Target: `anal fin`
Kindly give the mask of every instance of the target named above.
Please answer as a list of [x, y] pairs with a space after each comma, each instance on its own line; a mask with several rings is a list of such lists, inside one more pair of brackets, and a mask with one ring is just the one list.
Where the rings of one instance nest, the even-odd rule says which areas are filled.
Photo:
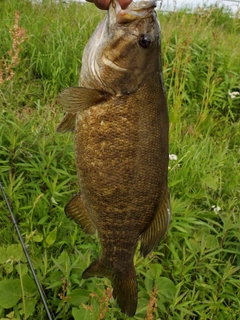
[[82, 198], [82, 194], [80, 193], [79, 193], [71, 199], [68, 203], [65, 208], [65, 212], [68, 217], [72, 218], [75, 222], [79, 224], [85, 232], [89, 234], [93, 234], [96, 232], [96, 228], [87, 211], [86, 207]]
[[160, 241], [163, 237], [167, 231], [170, 221], [171, 215], [170, 204], [169, 193], [167, 188], [160, 199], [158, 207], [154, 217], [147, 229], [144, 231], [140, 238], [141, 244], [140, 250], [141, 254], [145, 257], [156, 247], [157, 247]]

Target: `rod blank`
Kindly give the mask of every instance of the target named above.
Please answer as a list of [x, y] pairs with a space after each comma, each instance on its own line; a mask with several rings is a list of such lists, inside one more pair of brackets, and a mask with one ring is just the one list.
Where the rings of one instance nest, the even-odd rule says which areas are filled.
[[11, 216], [11, 218], [12, 220], [16, 230], [21, 244], [26, 257], [32, 273], [37, 287], [41, 298], [48, 316], [48, 318], [49, 320], [53, 320], [53, 318], [47, 304], [46, 297], [44, 292], [39, 282], [35, 271], [31, 262], [30, 257], [28, 253], [27, 249], [24, 242], [19, 229], [15, 218], [11, 208], [10, 204], [8, 200], [1, 182], [0, 183], [0, 188], [2, 192], [4, 199], [6, 203]]

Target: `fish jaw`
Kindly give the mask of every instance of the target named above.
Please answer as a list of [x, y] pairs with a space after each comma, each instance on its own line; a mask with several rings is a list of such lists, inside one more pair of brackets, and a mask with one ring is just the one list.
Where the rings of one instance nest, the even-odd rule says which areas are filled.
[[140, 20], [149, 16], [152, 14], [152, 10], [156, 7], [156, 1], [154, 0], [150, 0], [145, 1], [132, 1], [129, 6], [125, 9], [122, 9], [118, 2], [113, 0], [110, 4], [109, 9], [109, 26], [115, 26], [117, 22], [119, 24], [130, 23], [138, 19]]
[[[99, 24], [86, 46], [83, 54], [82, 67], [80, 75], [80, 85], [85, 87], [97, 89], [108, 93], [114, 96], [120, 96], [124, 94], [131, 94], [137, 90], [147, 75], [160, 69], [159, 55], [160, 47], [160, 28], [154, 8], [156, 3], [155, 1], [141, 1], [138, 3], [132, 2], [124, 11], [116, 1], [112, 1], [105, 19]], [[140, 44], [142, 40], [150, 43], [149, 48], [143, 48]]]

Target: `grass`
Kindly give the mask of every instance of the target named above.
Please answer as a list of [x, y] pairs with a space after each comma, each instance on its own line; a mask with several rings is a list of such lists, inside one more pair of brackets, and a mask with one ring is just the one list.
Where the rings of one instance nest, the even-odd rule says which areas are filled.
[[[240, 92], [239, 36], [240, 26], [239, 16], [232, 17], [224, 8], [213, 6], [192, 12], [184, 11], [165, 14], [159, 13], [162, 29], [162, 58], [170, 115], [170, 153], [177, 155], [169, 163], [169, 183], [173, 216], [168, 234], [157, 250], [144, 259], [137, 252], [135, 258], [139, 288], [139, 302], [135, 319], [228, 319], [240, 319], [240, 172], [239, 168], [240, 150], [240, 96], [231, 97], [231, 92]], [[62, 111], [56, 103], [56, 96], [62, 88], [77, 84], [83, 48], [103, 14], [91, 5], [55, 3], [48, 1], [34, 5], [28, 1], [0, 1], [0, 54], [1, 60], [0, 71], [0, 176], [13, 209], [39, 279], [45, 291], [50, 308], [57, 319], [126, 319], [111, 299], [110, 283], [103, 279], [81, 280], [81, 273], [98, 254], [99, 246], [96, 238], [84, 234], [76, 224], [65, 217], [63, 207], [79, 188], [76, 178], [72, 134], [58, 135], [54, 131], [62, 116]], [[0, 319], [46, 319], [46, 315], [7, 209], [2, 197], [0, 197]]]

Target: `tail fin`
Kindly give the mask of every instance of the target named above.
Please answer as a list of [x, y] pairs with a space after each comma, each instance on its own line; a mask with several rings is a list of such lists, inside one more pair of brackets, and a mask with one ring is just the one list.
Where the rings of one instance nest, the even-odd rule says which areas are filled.
[[129, 317], [133, 317], [135, 314], [137, 306], [138, 295], [137, 292], [137, 287], [136, 274], [134, 268], [132, 270], [126, 274], [125, 273], [121, 273], [115, 274], [112, 280], [113, 292], [113, 296], [116, 300], [122, 312], [129, 316]]
[[93, 276], [106, 277], [110, 279], [112, 283], [113, 291], [113, 297], [117, 302], [122, 312], [130, 317], [134, 316], [136, 311], [138, 298], [137, 289], [136, 273], [135, 272], [134, 266], [126, 272], [121, 272], [108, 268], [100, 260], [96, 260], [83, 272], [82, 276], [83, 280]]

